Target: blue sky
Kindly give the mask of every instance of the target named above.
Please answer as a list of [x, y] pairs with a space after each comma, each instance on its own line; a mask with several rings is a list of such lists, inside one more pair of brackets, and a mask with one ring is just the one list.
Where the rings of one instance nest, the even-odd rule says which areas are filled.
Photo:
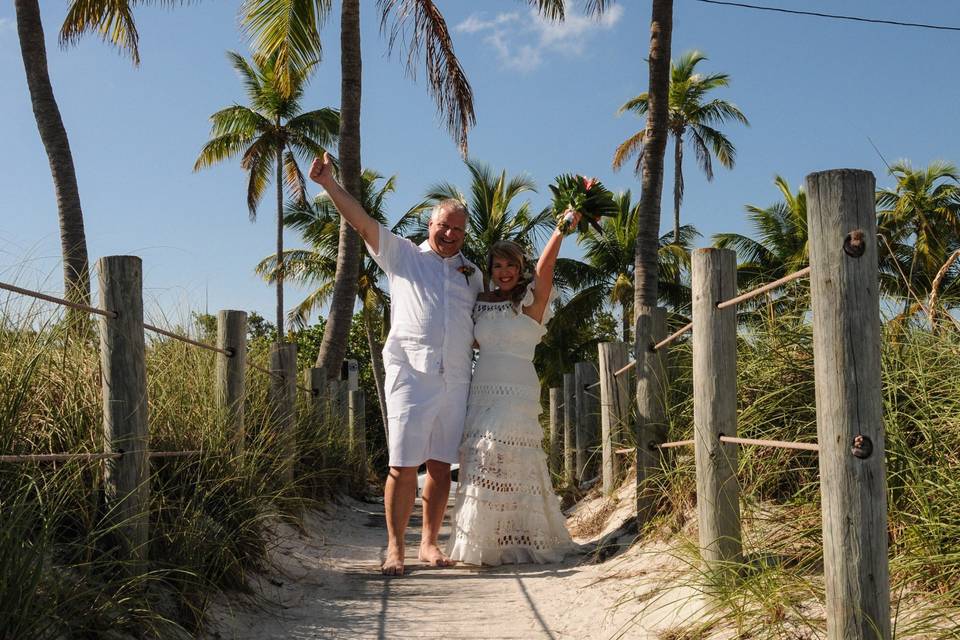
[[[196, 174], [191, 167], [209, 132], [209, 114], [244, 98], [241, 85], [226, 59], [225, 50], [249, 51], [238, 29], [237, 2], [210, 1], [174, 9], [137, 8], [142, 63], [139, 69], [94, 36], [65, 51], [55, 43], [67, 2], [42, 2], [50, 71], [76, 164], [91, 257], [130, 253], [143, 257], [148, 310], [155, 319], [162, 309], [173, 322], [191, 310], [239, 308], [272, 317], [273, 290], [253, 274], [253, 266], [272, 250], [274, 211], [267, 200], [256, 223], [247, 222], [244, 176], [237, 160]], [[881, 186], [891, 183], [869, 137], [889, 162], [905, 157], [920, 166], [938, 158], [960, 163], [960, 85], [956, 81], [960, 34], [776, 14], [676, 0], [673, 57], [696, 47], [708, 54], [702, 70], [729, 73], [732, 86], [716, 94], [737, 103], [752, 123], [725, 129], [737, 147], [737, 166], [731, 171], [719, 168], [709, 184], [687, 154], [683, 221], [698, 226], [706, 246], [711, 234], [723, 231], [748, 233], [743, 204], [769, 205], [777, 199], [772, 177], [779, 173], [796, 187], [810, 171], [846, 166], [873, 170]], [[646, 88], [649, 2], [619, 0], [602, 21], [586, 20], [573, 9], [566, 25], [547, 24], [535, 17], [524, 2], [510, 0], [438, 2], [454, 33], [455, 47], [474, 90], [478, 124], [470, 136], [470, 156], [511, 174], [528, 173], [540, 189], [529, 198], [537, 208], [548, 205], [548, 185], [559, 172], [597, 175], [613, 190], [640, 189], [629, 169], [615, 174], [609, 167], [614, 147], [642, 125], [634, 115], [616, 116], [619, 105]], [[55, 292], [61, 290], [56, 206], [47, 162], [32, 115], [17, 41], [12, 2], [0, 6], [0, 139], [0, 279]], [[392, 220], [420, 199], [428, 186], [443, 180], [467, 188], [467, 175], [456, 148], [440, 123], [424, 83], [406, 76], [402, 51], [388, 57], [372, 0], [362, 2], [364, 73], [362, 136], [364, 166], [399, 179], [389, 205]], [[921, 2], [764, 0], [772, 6], [960, 26], [960, 4], [947, 0]], [[325, 55], [303, 101], [305, 109], [339, 105], [338, 4], [323, 31]], [[671, 177], [664, 185], [664, 231], [671, 225]], [[304, 293], [288, 286], [288, 308]], [[296, 234], [287, 234], [288, 247], [300, 246]]]

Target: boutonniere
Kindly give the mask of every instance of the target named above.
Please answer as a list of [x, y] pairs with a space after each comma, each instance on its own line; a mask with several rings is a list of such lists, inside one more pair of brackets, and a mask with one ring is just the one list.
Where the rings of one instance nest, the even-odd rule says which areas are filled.
[[470, 281], [470, 277], [474, 274], [476, 270], [473, 266], [466, 264], [461, 255], [461, 265], [457, 267], [457, 271], [463, 274], [468, 285]]

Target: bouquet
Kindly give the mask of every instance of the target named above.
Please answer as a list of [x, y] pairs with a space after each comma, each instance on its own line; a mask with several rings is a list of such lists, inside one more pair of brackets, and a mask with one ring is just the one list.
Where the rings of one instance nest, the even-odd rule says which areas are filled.
[[599, 219], [604, 216], [616, 216], [617, 208], [612, 193], [595, 178], [587, 178], [581, 175], [561, 174], [549, 187], [553, 194], [553, 210], [558, 219], [558, 229], [565, 234], [572, 232], [569, 226], [569, 221], [563, 214], [570, 208], [583, 214], [577, 229], [584, 233], [587, 229], [587, 225], [591, 225], [600, 233]]

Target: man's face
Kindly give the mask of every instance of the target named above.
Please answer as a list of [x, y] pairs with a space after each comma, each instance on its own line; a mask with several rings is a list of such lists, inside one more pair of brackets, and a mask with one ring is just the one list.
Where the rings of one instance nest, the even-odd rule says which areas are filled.
[[466, 216], [463, 211], [446, 207], [432, 217], [428, 225], [428, 241], [431, 248], [440, 256], [446, 258], [456, 255], [462, 247], [465, 238]]

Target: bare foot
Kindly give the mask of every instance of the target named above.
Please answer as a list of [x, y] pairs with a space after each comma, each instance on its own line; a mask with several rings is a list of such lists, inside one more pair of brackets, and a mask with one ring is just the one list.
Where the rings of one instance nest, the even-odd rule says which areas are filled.
[[442, 552], [438, 546], [435, 544], [421, 544], [419, 551], [419, 561], [426, 562], [429, 566], [440, 567], [448, 567], [453, 566], [457, 563], [450, 559]]
[[404, 551], [400, 549], [388, 546], [386, 558], [381, 567], [381, 573], [386, 576], [402, 576], [404, 572]]

